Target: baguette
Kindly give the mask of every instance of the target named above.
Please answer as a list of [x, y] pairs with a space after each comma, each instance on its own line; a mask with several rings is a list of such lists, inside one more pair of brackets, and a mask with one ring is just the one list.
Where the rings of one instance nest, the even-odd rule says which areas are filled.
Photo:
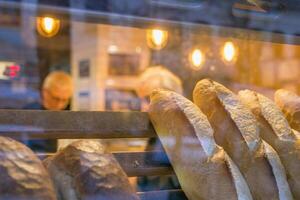
[[235, 164], [223, 149], [216, 144], [213, 135], [213, 131], [206, 117], [193, 103], [175, 92], [158, 90], [152, 93], [149, 112], [150, 118], [168, 156], [180, 183], [182, 188], [189, 200], [218, 200], [222, 199], [231, 200], [248, 200], [252, 199], [249, 189], [243, 177]]
[[195, 103], [207, 116], [209, 121], [214, 129], [216, 142], [225, 150], [237, 165], [244, 176], [249, 186], [251, 192], [254, 199], [266, 199], [270, 200], [277, 199], [293, 199], [293, 198], [288, 185], [283, 167], [277, 154], [272, 147], [265, 142], [261, 140], [259, 136], [260, 132], [259, 125], [254, 116], [248, 108], [242, 104], [236, 95], [222, 85], [213, 81], [205, 79], [198, 82], [193, 93], [193, 98]]
[[55, 200], [56, 198], [55, 191], [49, 175], [44, 167], [42, 163], [37, 157], [29, 148], [22, 144], [16, 141], [9, 138], [4, 137], [0, 137], [0, 186], [0, 200], [17, 200], [21, 199], [40, 200]]
[[300, 199], [300, 141], [289, 125], [283, 114], [273, 101], [262, 95], [253, 91], [248, 90], [244, 90], [239, 92], [239, 96], [243, 103], [248, 106], [255, 115], [257, 120], [261, 126], [261, 137], [273, 147], [277, 151], [282, 162], [285, 168], [291, 190], [293, 194], [296, 199]]
[[291, 127], [299, 132], [300, 130], [300, 97], [296, 94], [290, 91], [282, 89], [275, 91], [275, 93], [274, 98], [275, 102], [284, 114], [289, 123]]
[[58, 200], [122, 200], [137, 200], [139, 199], [131, 187], [127, 177], [112, 154], [105, 152], [105, 148], [99, 141], [91, 140], [80, 140], [72, 143], [62, 150], [53, 156], [46, 159], [44, 163], [48, 170], [51, 176], [56, 188]]

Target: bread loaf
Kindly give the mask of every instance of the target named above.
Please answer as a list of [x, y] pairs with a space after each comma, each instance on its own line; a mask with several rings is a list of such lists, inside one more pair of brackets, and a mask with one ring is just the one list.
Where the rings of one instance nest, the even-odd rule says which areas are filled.
[[300, 199], [300, 140], [296, 138], [296, 136], [293, 131], [290, 127], [282, 112], [280, 110], [276, 105], [276, 104], [266, 97], [260, 94], [253, 91], [248, 90], [244, 90], [239, 92], [239, 96], [243, 103], [248, 106], [255, 115], [257, 120], [261, 126], [261, 137], [273, 147], [277, 151], [282, 162], [285, 168], [288, 179], [289, 184], [293, 194], [296, 199]]
[[213, 135], [213, 131], [205, 115], [190, 101], [180, 95], [170, 91], [160, 91], [154, 92], [151, 96], [151, 100], [149, 112], [150, 118], [168, 156], [181, 185], [182, 188], [189, 200], [218, 200], [222, 199], [231, 200], [248, 200], [252, 199], [249, 189], [242, 175], [234, 163], [224, 150], [216, 144]]
[[72, 143], [52, 157], [47, 158], [44, 162], [52, 178], [55, 185], [59, 200], [109, 200], [138, 200], [137, 196], [131, 187], [127, 177], [112, 154], [106, 152], [104, 147], [99, 141], [89, 140], [81, 140]]
[[216, 142], [225, 150], [237, 165], [244, 176], [248, 184], [254, 199], [293, 199], [288, 185], [283, 167], [278, 156], [272, 147], [261, 140], [259, 136], [260, 132], [259, 125], [254, 116], [248, 108], [242, 104], [236, 95], [220, 84], [210, 80], [205, 79], [198, 82], [193, 93], [193, 98], [195, 103], [207, 116], [209, 121], [214, 129]]
[[9, 138], [4, 137], [0, 137], [0, 200], [18, 200], [22, 199], [35, 200], [55, 200], [56, 198], [54, 189], [50, 178], [47, 172], [42, 163], [34, 154], [31, 150], [24, 145], [20, 143]]
[[290, 91], [282, 89], [275, 91], [274, 99], [278, 107], [281, 109], [289, 123], [292, 128], [298, 131], [300, 131], [300, 97], [296, 94]]

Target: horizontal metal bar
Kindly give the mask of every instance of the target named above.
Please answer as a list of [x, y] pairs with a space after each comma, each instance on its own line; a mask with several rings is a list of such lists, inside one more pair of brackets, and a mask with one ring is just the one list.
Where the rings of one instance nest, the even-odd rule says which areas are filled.
[[[144, 176], [155, 176], [170, 175], [174, 174], [174, 172], [164, 151], [158, 151], [156, 152], [127, 152], [113, 153], [113, 154], [123, 169], [129, 177]], [[43, 160], [44, 159], [48, 156], [54, 155], [52, 154], [37, 153], [38, 157]]]
[[139, 195], [141, 200], [176, 200], [188, 200], [183, 191], [179, 189], [177, 190], [163, 190], [155, 191], [143, 192], [139, 192], [138, 195]]
[[152, 176], [169, 175], [174, 173], [172, 168], [166, 155], [165, 152], [131, 152], [127, 153], [114, 153], [114, 155], [123, 169], [129, 177], [138, 176]]
[[6, 136], [18, 139], [69, 139], [92, 138], [99, 138], [103, 139], [114, 138], [142, 138], [157, 137], [151, 124], [147, 113], [143, 112], [121, 112], [73, 111], [52, 111], [30, 110], [0, 110], [0, 136]]

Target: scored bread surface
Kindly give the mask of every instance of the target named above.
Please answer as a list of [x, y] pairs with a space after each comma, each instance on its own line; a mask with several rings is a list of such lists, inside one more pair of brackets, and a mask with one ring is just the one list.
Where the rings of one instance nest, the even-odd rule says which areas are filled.
[[253, 112], [255, 115], [263, 117], [268, 123], [272, 128], [272, 129], [275, 134], [275, 136], [282, 140], [295, 140], [295, 135], [289, 125], [288, 122], [279, 108], [268, 98], [260, 94], [250, 90], [243, 90], [239, 92], [239, 96], [243, 103], [249, 107]]
[[274, 173], [277, 185], [280, 187], [279, 192], [279, 198], [282, 199], [293, 199], [293, 197], [286, 177], [285, 170], [277, 153], [269, 144], [264, 141], [263, 140], [264, 148], [266, 153], [267, 159], [268, 159], [270, 164], [271, 164], [273, 173]]
[[250, 151], [254, 151], [257, 147], [261, 141], [260, 142], [259, 133], [259, 129], [256, 123], [255, 117], [253, 116], [251, 112], [244, 107], [231, 91], [226, 88], [218, 83], [214, 82], [214, 85], [216, 93], [220, 101], [223, 105], [230, 115], [233, 121], [234, 121], [246, 142], [250, 150]]
[[[185, 100], [183, 96], [179, 95], [173, 94], [174, 101], [180, 108], [187, 117], [188, 121], [191, 123], [200, 142], [203, 147], [203, 149], [209, 157], [213, 156], [213, 155], [219, 147], [217, 145], [213, 137], [213, 130], [210, 125], [206, 117], [200, 110], [195, 107], [192, 102]], [[239, 170], [235, 164], [225, 151], [224, 158], [231, 172], [237, 192], [238, 199], [252, 199], [248, 186], [242, 175]]]
[[286, 187], [282, 186], [280, 180], [286, 178], [285, 176], [281, 177], [274, 177], [284, 175], [283, 167], [280, 161], [275, 159], [271, 161], [269, 155], [268, 146], [260, 138], [260, 127], [255, 117], [251, 112], [239, 99], [235, 94], [220, 84], [210, 80], [205, 79], [198, 82], [194, 90], [193, 95], [194, 101], [207, 116], [212, 125], [215, 130], [215, 135], [217, 143], [227, 151], [233, 160], [238, 166], [245, 178], [248, 184], [254, 199], [293, 199], [290, 190], [286, 190]]
[[55, 200], [56, 198], [55, 191], [51, 181], [50, 177], [47, 172], [42, 163], [32, 151], [27, 147], [19, 142], [9, 138], [4, 137], [0, 137], [0, 200], [15, 200], [19, 199], [42, 200]]
[[238, 199], [241, 200], [253, 199], [251, 193], [247, 184], [243, 176], [240, 171], [236, 165], [225, 151], [225, 159], [231, 172], [232, 177], [234, 181], [234, 184], [236, 188]]
[[151, 102], [149, 112], [150, 118], [168, 156], [181, 185], [185, 193], [190, 200], [207, 199], [237, 199], [241, 200], [252, 199], [249, 189], [243, 177], [234, 163], [222, 148], [216, 145], [213, 135], [213, 131], [205, 115], [191, 102], [180, 95], [170, 91], [160, 91], [154, 92], [151, 96]]
[[294, 140], [295, 138], [291, 128], [290, 127], [286, 119], [283, 115], [279, 108], [269, 99], [266, 97], [262, 95], [257, 93], [258, 101], [259, 101], [261, 110], [264, 117], [272, 127], [274, 131], [279, 138], [283, 140]]
[[208, 121], [203, 113], [202, 113], [192, 105], [192, 102], [188, 101], [181, 96], [175, 94], [169, 93], [170, 97], [172, 98], [174, 103], [178, 106], [187, 117], [187, 119], [193, 127], [198, 138], [202, 146], [204, 151], [206, 152], [207, 156], [212, 156], [218, 148], [213, 137], [213, 131]]
[[300, 131], [300, 98], [297, 94], [287, 90], [283, 89], [280, 89], [276, 91], [274, 97], [275, 102], [277, 105], [281, 110], [283, 112], [289, 123], [292, 128], [298, 131]]
[[108, 199], [113, 200], [137, 200], [139, 199], [132, 188], [126, 175], [112, 154], [106, 152], [104, 145], [99, 140], [80, 140], [72, 143], [53, 156], [45, 160], [44, 163], [47, 167], [51, 175], [57, 190], [59, 200], [104, 200]]
[[261, 133], [261, 137], [267, 141], [277, 152], [285, 168], [289, 185], [293, 194], [296, 199], [300, 199], [300, 145], [300, 141], [296, 131], [291, 129], [288, 123], [283, 114], [273, 101], [262, 95], [253, 91], [248, 90], [244, 90], [239, 92], [239, 96], [243, 103], [249, 107], [255, 115], [257, 119], [260, 123], [262, 129]]

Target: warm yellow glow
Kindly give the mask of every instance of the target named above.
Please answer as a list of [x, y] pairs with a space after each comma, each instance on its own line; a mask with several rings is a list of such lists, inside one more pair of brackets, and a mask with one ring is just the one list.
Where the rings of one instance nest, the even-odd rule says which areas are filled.
[[118, 46], [114, 45], [110, 45], [108, 48], [108, 52], [111, 53], [115, 53], [119, 50]]
[[202, 66], [204, 62], [204, 55], [200, 49], [194, 49], [191, 54], [190, 56], [190, 60], [192, 65], [195, 69], [201, 69]]
[[155, 45], [160, 46], [163, 42], [165, 38], [165, 35], [163, 31], [161, 30], [152, 30], [153, 42]]
[[38, 17], [37, 20], [37, 29], [39, 33], [40, 34], [45, 37], [52, 37], [57, 34], [58, 30], [59, 32], [60, 24], [60, 20], [52, 17]]
[[44, 17], [46, 18], [43, 18], [43, 23], [45, 32], [50, 33], [54, 30], [54, 23], [55, 23], [53, 18], [48, 17]]
[[168, 36], [168, 32], [163, 30], [157, 29], [152, 29], [147, 31], [147, 43], [150, 48], [158, 50], [163, 48], [167, 44]]
[[223, 53], [222, 51], [223, 58], [225, 61], [230, 62], [234, 61], [234, 60], [236, 57], [236, 48], [232, 42], [228, 41], [229, 42], [226, 42], [223, 48]]

